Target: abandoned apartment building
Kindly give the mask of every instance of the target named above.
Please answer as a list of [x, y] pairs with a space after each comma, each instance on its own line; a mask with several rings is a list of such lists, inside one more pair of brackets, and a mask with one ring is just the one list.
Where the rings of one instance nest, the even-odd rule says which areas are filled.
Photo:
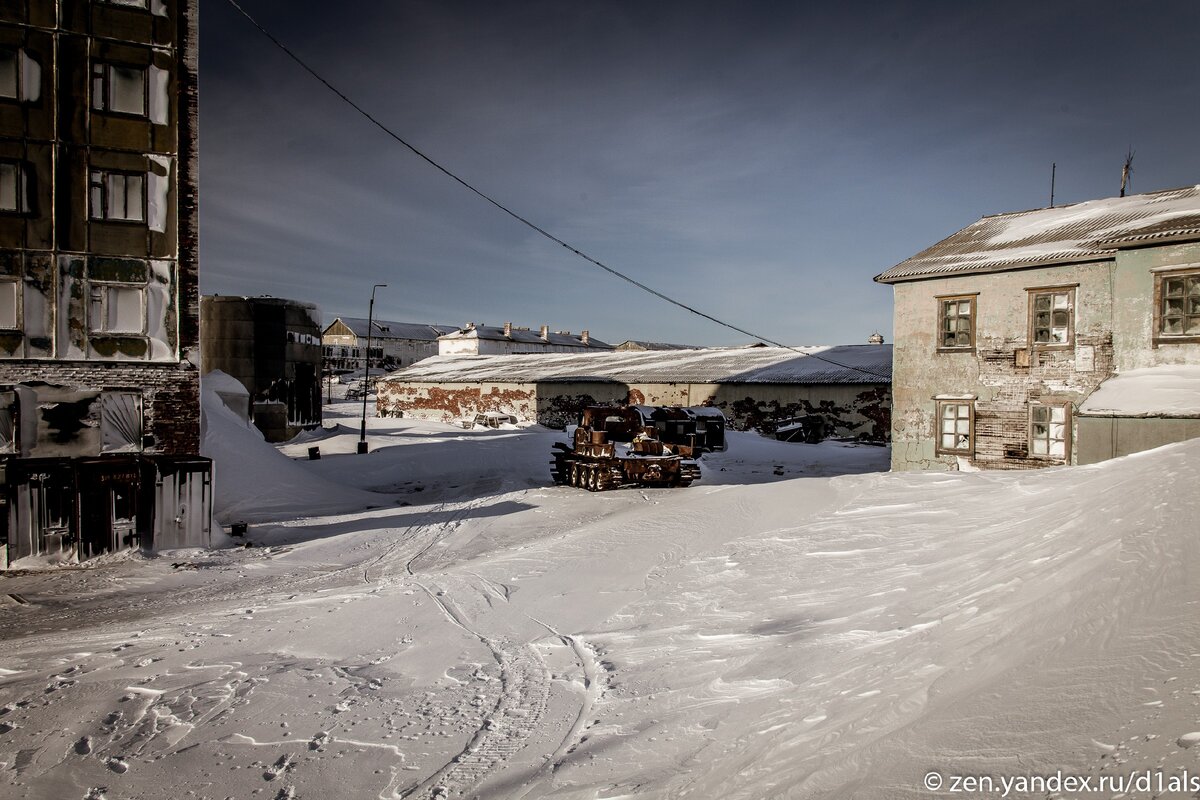
[[[458, 331], [457, 326], [397, 322], [374, 319], [370, 321], [370, 365], [372, 369], [393, 370], [408, 366], [415, 362], [438, 354], [438, 337]], [[330, 370], [355, 371], [364, 369], [366, 349], [368, 345], [368, 318], [337, 317], [321, 332], [325, 368]]]
[[876, 277], [895, 288], [895, 325], [892, 469], [1024, 468], [1091, 463], [1200, 435], [1200, 185], [1183, 188], [985, 217]]
[[734, 428], [773, 434], [779, 426], [802, 420], [817, 438], [832, 436], [883, 442], [889, 437], [891, 347], [886, 344], [792, 349], [776, 347], [584, 352], [574, 354], [445, 356], [429, 359], [380, 379], [377, 400], [378, 414], [448, 422], [486, 412], [501, 412], [558, 429], [576, 422], [584, 406], [622, 403], [673, 406], [711, 406], [721, 410]]
[[27, 556], [82, 558], [134, 546], [165, 548], [208, 544], [211, 513], [210, 464], [199, 452], [197, 210], [196, 205], [197, 5], [189, 0], [95, 1], [41, 0], [0, 5], [0, 451], [0, 503], [0, 567]]
[[201, 297], [201, 347], [203, 376], [218, 369], [240, 382], [248, 393], [249, 408], [239, 410], [272, 442], [288, 441], [302, 431], [318, 427], [322, 420], [321, 374], [322, 362], [320, 310], [313, 304], [273, 297], [211, 296]]

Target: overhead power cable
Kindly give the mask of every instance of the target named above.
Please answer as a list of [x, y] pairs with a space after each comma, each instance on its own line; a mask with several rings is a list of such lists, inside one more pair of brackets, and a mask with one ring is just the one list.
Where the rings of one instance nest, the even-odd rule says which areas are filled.
[[479, 189], [432, 158], [396, 133], [327, 80], [258, 22], [235, 0], [226, 1], [268, 39], [305, 71], [389, 137], [437, 170], [504, 213], [549, 240], [556, 243], [584, 260], [658, 298], [719, 325], [758, 340], [840, 367], [891, 382], [891, 376], [846, 364], [775, 341], [724, 321], [675, 299], [603, 263], [537, 225]]

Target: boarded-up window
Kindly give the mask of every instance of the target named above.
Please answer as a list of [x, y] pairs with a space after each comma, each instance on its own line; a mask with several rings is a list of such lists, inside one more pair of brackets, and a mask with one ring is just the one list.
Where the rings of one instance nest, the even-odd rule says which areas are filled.
[[104, 391], [101, 395], [101, 412], [102, 452], [140, 452], [143, 433], [143, 415], [142, 398], [139, 392], [132, 391]]
[[93, 65], [93, 83], [92, 108], [101, 111], [146, 116], [146, 90], [147, 84], [145, 68], [119, 65], [98, 63]]
[[968, 455], [973, 452], [973, 403], [964, 401], [937, 401], [937, 442], [936, 449], [938, 453]]
[[17, 281], [7, 280], [9, 281], [0, 281], [0, 329], [11, 330], [20, 328], [19, 317], [18, 295], [19, 285]]
[[136, 173], [108, 172], [95, 170], [91, 172], [90, 193], [90, 214], [93, 219], [118, 220], [137, 222], [145, 222], [145, 174]]
[[1063, 459], [1067, 457], [1070, 433], [1068, 412], [1066, 406], [1033, 405], [1030, 414], [1030, 453], [1034, 456]]
[[144, 287], [133, 285], [109, 284], [92, 284], [89, 308], [89, 327], [92, 332], [141, 334], [145, 331]]
[[23, 213], [28, 210], [27, 195], [27, 181], [23, 163], [16, 161], [0, 161], [0, 211], [18, 213]]

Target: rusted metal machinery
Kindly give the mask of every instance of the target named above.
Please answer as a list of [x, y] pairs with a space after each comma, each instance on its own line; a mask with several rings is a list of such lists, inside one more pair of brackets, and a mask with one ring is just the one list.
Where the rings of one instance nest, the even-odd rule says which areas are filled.
[[567, 484], [596, 491], [632, 486], [687, 486], [702, 475], [697, 460], [705, 449], [724, 449], [724, 419], [716, 409], [695, 409], [637, 406], [591, 406], [585, 408], [569, 443], [557, 442], [554, 446], [551, 475], [556, 484]]

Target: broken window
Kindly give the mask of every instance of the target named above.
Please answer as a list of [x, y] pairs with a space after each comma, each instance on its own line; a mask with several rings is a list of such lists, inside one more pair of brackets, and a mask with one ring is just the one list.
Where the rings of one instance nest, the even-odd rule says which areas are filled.
[[110, 64], [98, 63], [93, 65], [92, 106], [94, 110], [142, 116], [146, 116], [146, 89], [147, 85], [145, 68]]
[[1200, 337], [1200, 271], [1189, 273], [1173, 273], [1157, 276], [1158, 314], [1157, 332], [1166, 342], [1172, 337]]
[[1061, 289], [1031, 290], [1031, 342], [1035, 345], [1054, 346], [1058, 345], [1067, 346], [1072, 343], [1073, 329], [1073, 309], [1074, 287]]
[[1070, 432], [1067, 406], [1033, 405], [1030, 412], [1030, 454], [1034, 456], [1065, 459], [1067, 455]]
[[19, 429], [17, 421], [17, 397], [15, 391], [2, 391], [0, 395], [0, 453], [12, 453], [19, 452], [19, 445], [17, 439], [17, 433]]
[[136, 285], [104, 284], [92, 283], [89, 310], [89, 329], [94, 332], [111, 333], [143, 334], [145, 326], [144, 299], [144, 287]]
[[939, 331], [938, 348], [942, 350], [955, 349], [973, 349], [975, 345], [975, 312], [976, 300], [975, 296], [939, 297]]
[[143, 433], [143, 410], [141, 393], [134, 391], [123, 391], [107, 390], [101, 393], [101, 423], [102, 441], [101, 452], [140, 452]]
[[16, 99], [19, 97], [19, 55], [16, 49], [0, 48], [0, 97]]
[[936, 452], [949, 454], [968, 455], [973, 452], [973, 406], [972, 402], [954, 401], [938, 401], [937, 406], [938, 423]]
[[28, 210], [27, 193], [27, 181], [24, 166], [20, 161], [0, 161], [0, 211], [16, 213], [24, 213]]
[[139, 222], [145, 222], [145, 178], [144, 174], [93, 170], [91, 174], [90, 193], [91, 218], [95, 219], [116, 220]]
[[19, 292], [20, 284], [15, 280], [0, 281], [0, 330], [20, 330], [19, 300]]

